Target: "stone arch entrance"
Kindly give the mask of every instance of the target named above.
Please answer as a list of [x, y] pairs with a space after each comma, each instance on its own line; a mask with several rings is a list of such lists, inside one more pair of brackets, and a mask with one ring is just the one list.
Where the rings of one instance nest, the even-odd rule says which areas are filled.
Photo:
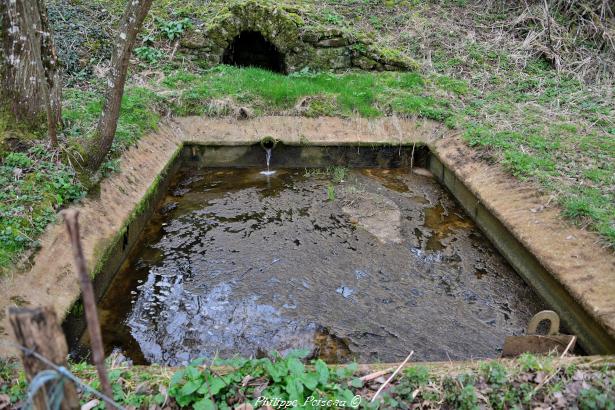
[[257, 66], [284, 73], [292, 73], [308, 68], [316, 71], [325, 70], [347, 70], [353, 68], [368, 70], [415, 70], [419, 68], [418, 64], [398, 51], [375, 46], [370, 39], [348, 27], [337, 27], [315, 26], [308, 24], [297, 8], [281, 6], [267, 0], [239, 0], [222, 11], [203, 29], [189, 30], [180, 40], [185, 52], [192, 55], [200, 65], [210, 67], [222, 63], [243, 66]]
[[275, 45], [270, 42], [258, 31], [243, 31], [235, 37], [224, 51], [222, 58], [223, 64], [233, 65], [241, 67], [258, 67], [281, 73], [286, 73], [285, 58]]

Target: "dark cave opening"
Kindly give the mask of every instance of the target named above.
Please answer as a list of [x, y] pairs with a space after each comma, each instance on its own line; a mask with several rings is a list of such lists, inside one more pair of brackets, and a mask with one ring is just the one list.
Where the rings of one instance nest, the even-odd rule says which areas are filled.
[[242, 67], [257, 67], [285, 74], [286, 70], [284, 60], [284, 56], [272, 43], [265, 39], [261, 33], [254, 31], [244, 31], [239, 34], [225, 50], [222, 63]]

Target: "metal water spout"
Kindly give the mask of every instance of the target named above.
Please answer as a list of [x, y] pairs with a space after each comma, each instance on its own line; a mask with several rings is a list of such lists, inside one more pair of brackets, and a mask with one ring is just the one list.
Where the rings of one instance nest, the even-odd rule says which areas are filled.
[[268, 149], [272, 149], [276, 146], [278, 141], [277, 140], [270, 136], [265, 136], [260, 140], [260, 144], [262, 148], [266, 150]]

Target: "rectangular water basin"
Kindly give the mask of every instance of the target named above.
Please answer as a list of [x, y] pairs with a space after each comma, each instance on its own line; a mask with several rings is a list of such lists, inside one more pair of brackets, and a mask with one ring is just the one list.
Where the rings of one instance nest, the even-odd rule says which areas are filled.
[[[271, 177], [260, 173], [266, 169], [264, 149], [257, 145], [230, 147], [184, 147], [178, 171], [170, 177], [169, 188], [100, 300], [101, 319], [107, 352], [118, 348], [136, 363], [183, 364], [199, 357], [258, 357], [275, 350], [307, 349], [312, 357], [319, 357], [330, 363], [402, 361], [414, 349], [414, 360], [463, 360], [498, 356], [506, 335], [521, 335], [531, 316], [546, 306], [513, 270], [446, 191], [424, 169], [424, 150], [414, 147], [292, 147], [279, 145], [272, 150]], [[87, 337], [74, 345], [74, 353], [83, 352]]]

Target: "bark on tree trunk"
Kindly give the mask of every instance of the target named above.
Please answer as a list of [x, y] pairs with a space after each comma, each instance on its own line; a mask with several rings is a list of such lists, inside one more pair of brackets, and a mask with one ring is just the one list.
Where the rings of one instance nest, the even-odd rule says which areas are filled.
[[111, 148], [117, 127], [123, 93], [130, 59], [137, 35], [141, 28], [142, 24], [150, 9], [153, 0], [128, 0], [128, 4], [115, 40], [115, 45], [111, 60], [111, 68], [108, 75], [106, 96], [103, 111], [94, 137], [88, 147], [87, 167], [92, 171], [97, 171]]
[[47, 10], [43, 0], [37, 0], [41, 24], [41, 31], [48, 34], [41, 37], [41, 59], [43, 68], [47, 82], [50, 95], [50, 106], [52, 114], [52, 119], [54, 124], [61, 124], [61, 98], [62, 86], [59, 68], [59, 62], [53, 41]]
[[0, 0], [0, 15], [2, 19], [2, 41], [4, 64], [2, 87], [2, 97], [9, 101], [10, 108], [18, 121], [34, 125], [46, 117], [51, 144], [57, 144], [57, 125], [61, 119], [61, 86], [58, 68], [58, 63], [47, 16], [47, 11], [43, 0]]

